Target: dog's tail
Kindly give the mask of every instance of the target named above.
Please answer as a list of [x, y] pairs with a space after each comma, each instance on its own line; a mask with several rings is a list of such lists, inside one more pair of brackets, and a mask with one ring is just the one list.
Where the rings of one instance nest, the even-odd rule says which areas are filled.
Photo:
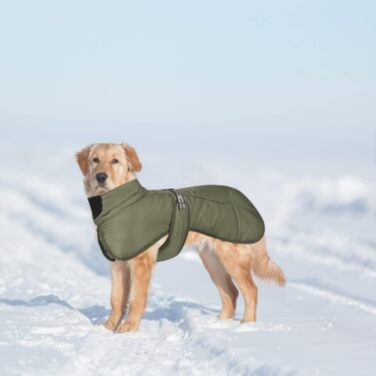
[[264, 237], [258, 242], [253, 245], [253, 252], [252, 265], [251, 267], [254, 273], [260, 278], [273, 281], [280, 286], [284, 286], [286, 282], [285, 278], [284, 273], [280, 267], [275, 263], [271, 260], [267, 252], [267, 249], [265, 237]]

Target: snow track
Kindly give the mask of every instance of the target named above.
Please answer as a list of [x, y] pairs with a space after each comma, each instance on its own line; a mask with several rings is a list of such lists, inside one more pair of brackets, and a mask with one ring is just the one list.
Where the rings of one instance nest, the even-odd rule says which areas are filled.
[[[363, 375], [372, 375], [376, 365], [374, 358], [376, 347], [376, 255], [373, 240], [368, 238], [360, 240], [346, 234], [327, 232], [317, 239], [316, 233], [290, 229], [286, 222], [285, 231], [270, 234], [271, 256], [284, 268], [289, 281], [285, 290], [259, 282], [259, 322], [241, 325], [239, 319], [243, 307], [240, 301], [236, 320], [218, 322], [219, 298], [203, 267], [196, 262], [197, 258], [189, 249], [182, 256], [167, 263], [158, 264], [146, 312], [139, 332], [122, 334], [111, 333], [100, 325], [109, 313], [110, 283], [107, 264], [98, 250], [89, 211], [85, 204], [82, 190], [73, 185], [69, 189], [57, 180], [52, 183], [50, 178], [3, 170], [0, 188], [0, 238], [1, 242], [0, 265], [0, 375], [251, 375], [268, 376], [297, 375], [351, 375], [361, 367]], [[363, 189], [359, 194], [364, 202], [371, 202]]]
[[376, 303], [368, 303], [361, 299], [353, 298], [346, 295], [336, 293], [331, 291], [327, 289], [319, 288], [306, 283], [296, 282], [289, 282], [288, 286], [295, 288], [312, 295], [316, 296], [321, 297], [334, 303], [342, 304], [354, 307], [363, 311], [371, 314], [376, 316]]

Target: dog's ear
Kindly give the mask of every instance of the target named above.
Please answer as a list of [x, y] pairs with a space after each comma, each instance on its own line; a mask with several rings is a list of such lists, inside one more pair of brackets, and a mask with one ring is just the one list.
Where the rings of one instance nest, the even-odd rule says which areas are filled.
[[88, 167], [89, 165], [88, 158], [91, 148], [92, 145], [89, 146], [76, 153], [75, 156], [78, 164], [84, 176], [88, 173]]
[[127, 144], [122, 144], [123, 147], [128, 161], [130, 165], [132, 170], [137, 172], [141, 170], [142, 169], [142, 165], [138, 157], [137, 153], [133, 147]]

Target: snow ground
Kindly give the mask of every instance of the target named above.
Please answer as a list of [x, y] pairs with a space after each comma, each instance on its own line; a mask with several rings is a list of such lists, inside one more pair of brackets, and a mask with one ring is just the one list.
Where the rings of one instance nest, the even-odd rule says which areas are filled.
[[[217, 292], [193, 250], [185, 249], [179, 257], [157, 265], [146, 313], [138, 333], [113, 334], [100, 326], [108, 314], [110, 285], [108, 264], [98, 249], [88, 206], [82, 188], [80, 175], [72, 157], [74, 150], [67, 148], [50, 153], [42, 151], [31, 156], [20, 153], [0, 168], [0, 241], [0, 375], [252, 375], [265, 376], [296, 375], [374, 375], [376, 371], [376, 199], [373, 176], [368, 172], [328, 171], [311, 174], [298, 174], [264, 167], [242, 166], [225, 174], [213, 163], [191, 162], [191, 173], [181, 173], [181, 165], [169, 163], [163, 171], [158, 167], [163, 160], [161, 156], [147, 155], [144, 159], [145, 171], [138, 177], [146, 187], [155, 188], [209, 183], [234, 184], [246, 193], [261, 211], [266, 221], [270, 255], [285, 271], [289, 284], [283, 289], [257, 281], [259, 289], [258, 323], [239, 325], [243, 306], [240, 301], [236, 320], [221, 322], [217, 320], [220, 306]], [[251, 171], [247, 176], [241, 171]]]

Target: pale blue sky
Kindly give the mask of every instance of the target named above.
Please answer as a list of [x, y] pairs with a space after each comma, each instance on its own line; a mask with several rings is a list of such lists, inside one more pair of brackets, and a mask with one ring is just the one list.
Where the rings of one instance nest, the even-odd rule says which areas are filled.
[[[177, 150], [188, 150], [191, 146], [218, 148], [226, 147], [244, 153], [269, 148], [268, 155], [277, 158], [290, 153], [294, 157], [304, 157], [308, 153], [339, 153], [367, 159], [375, 158], [376, 126], [376, 3], [372, 1], [307, 1], [303, 0], [285, 1], [160, 1], [0, 0], [0, 116], [1, 138], [9, 143], [20, 139], [43, 143], [67, 143], [84, 144], [95, 141], [127, 141], [144, 147], [167, 148], [171, 142]], [[203, 136], [198, 142], [196, 134]]]

